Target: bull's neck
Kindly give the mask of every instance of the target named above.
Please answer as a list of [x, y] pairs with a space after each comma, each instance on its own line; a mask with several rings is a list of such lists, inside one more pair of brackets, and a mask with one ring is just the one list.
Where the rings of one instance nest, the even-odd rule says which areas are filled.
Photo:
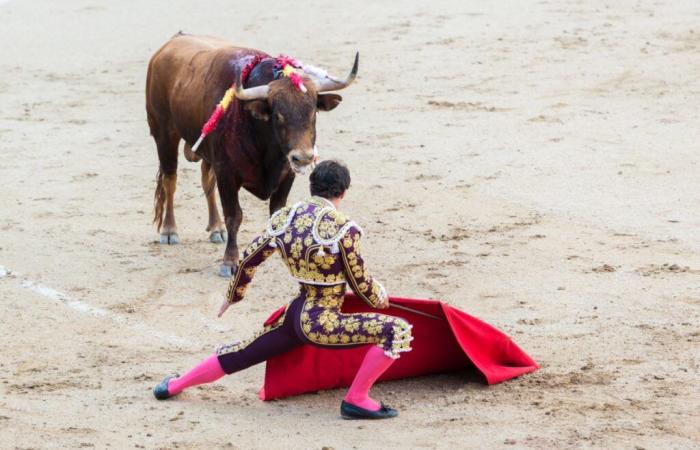
[[267, 174], [274, 175], [280, 173], [288, 164], [283, 148], [278, 144], [273, 127], [269, 121], [261, 121], [250, 118], [255, 121], [255, 139], [258, 149], [261, 153], [263, 166]]

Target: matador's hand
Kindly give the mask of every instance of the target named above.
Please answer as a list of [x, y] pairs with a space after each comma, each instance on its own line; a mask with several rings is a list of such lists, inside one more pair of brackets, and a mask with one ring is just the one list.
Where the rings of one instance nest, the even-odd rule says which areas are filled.
[[377, 304], [376, 307], [378, 309], [385, 309], [389, 308], [390, 304], [389, 303], [389, 299], [387, 296], [383, 301]]
[[227, 300], [229, 299], [224, 299], [224, 302], [223, 302], [217, 315], [218, 318], [222, 317], [222, 316], [231, 305], [231, 303]]

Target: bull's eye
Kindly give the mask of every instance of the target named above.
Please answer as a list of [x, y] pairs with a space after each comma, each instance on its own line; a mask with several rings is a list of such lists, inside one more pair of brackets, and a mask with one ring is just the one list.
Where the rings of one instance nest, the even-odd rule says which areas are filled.
[[276, 115], [277, 121], [280, 123], [285, 123], [285, 118], [281, 113], [277, 112]]

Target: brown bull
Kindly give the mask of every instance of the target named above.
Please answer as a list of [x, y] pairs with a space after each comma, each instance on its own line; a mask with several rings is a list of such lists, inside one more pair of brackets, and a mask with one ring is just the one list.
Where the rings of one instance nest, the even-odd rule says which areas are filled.
[[[316, 116], [317, 110], [330, 111], [343, 100], [340, 95], [320, 93], [345, 88], [355, 79], [358, 66], [357, 55], [350, 75], [343, 81], [327, 76], [305, 74], [303, 79], [306, 92], [297, 89], [288, 78], [275, 79], [273, 72], [275, 59], [257, 50], [237, 47], [217, 38], [188, 35], [178, 33], [156, 52], [149, 63], [146, 86], [146, 109], [150, 131], [156, 143], [160, 165], [155, 195], [155, 221], [161, 234], [160, 243], [175, 244], [178, 240], [173, 208], [173, 201], [176, 185], [179, 141], [185, 140], [184, 153], [189, 161], [202, 160], [201, 179], [209, 211], [208, 231], [212, 242], [224, 242], [226, 237], [216, 204], [214, 188], [218, 186], [228, 238], [220, 274], [229, 277], [238, 260], [237, 233], [243, 217], [237, 193], [242, 186], [261, 200], [269, 200], [270, 214], [284, 206], [297, 172], [302, 172], [315, 162]], [[236, 96], [215, 131], [208, 135], [195, 154], [191, 147], [198, 138], [203, 124], [234, 79], [236, 83]], [[241, 83], [241, 71], [258, 55], [257, 62], [250, 72], [245, 83]]]

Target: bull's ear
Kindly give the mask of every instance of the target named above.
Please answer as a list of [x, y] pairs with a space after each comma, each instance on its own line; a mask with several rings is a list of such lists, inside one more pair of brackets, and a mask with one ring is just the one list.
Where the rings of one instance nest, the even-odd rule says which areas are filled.
[[268, 121], [270, 117], [271, 112], [267, 101], [261, 100], [249, 101], [245, 106], [245, 109], [249, 111], [255, 119], [264, 121]]
[[318, 110], [325, 111], [329, 111], [333, 109], [339, 105], [342, 100], [341, 96], [337, 94], [319, 94], [317, 100], [317, 106]]

